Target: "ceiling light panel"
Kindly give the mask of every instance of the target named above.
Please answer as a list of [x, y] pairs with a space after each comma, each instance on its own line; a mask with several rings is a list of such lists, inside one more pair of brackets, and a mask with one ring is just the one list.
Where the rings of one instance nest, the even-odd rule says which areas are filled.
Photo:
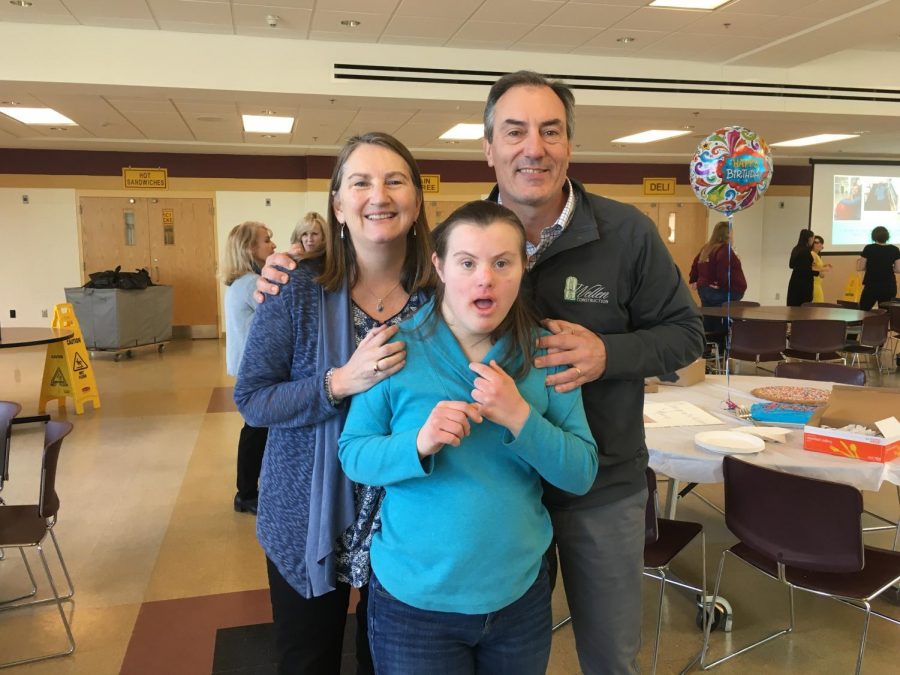
[[670, 9], [685, 9], [711, 11], [716, 9], [731, 2], [733, 0], [653, 0], [649, 6], [654, 7]]
[[458, 123], [439, 137], [443, 140], [477, 140], [482, 138], [484, 134], [484, 124], [476, 124]]
[[62, 126], [64, 125], [75, 126], [76, 124], [73, 120], [50, 108], [33, 108], [16, 106], [14, 107], [0, 107], [0, 112], [25, 124], [34, 125], [45, 125]]
[[271, 133], [286, 134], [291, 133], [294, 125], [294, 118], [268, 115], [250, 115], [244, 114], [242, 116], [244, 132], [261, 133]]
[[655, 142], [685, 135], [691, 132], [688, 130], [658, 130], [652, 129], [646, 131], [614, 139], [612, 143], [630, 143], [639, 144]]
[[800, 147], [820, 144], [849, 139], [853, 138], [857, 138], [860, 134], [821, 134], [768, 144], [771, 146], [784, 147]]

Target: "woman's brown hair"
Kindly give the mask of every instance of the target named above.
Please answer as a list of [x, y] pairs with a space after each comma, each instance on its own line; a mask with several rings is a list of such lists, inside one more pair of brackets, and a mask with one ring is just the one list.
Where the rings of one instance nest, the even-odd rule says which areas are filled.
[[699, 262], [707, 262], [712, 254], [717, 249], [722, 245], [727, 244], [729, 237], [729, 225], [728, 221], [718, 221], [714, 227], [708, 242], [704, 245], [699, 254]]
[[379, 146], [389, 150], [400, 156], [408, 166], [411, 180], [419, 198], [421, 205], [416, 219], [406, 236], [406, 254], [400, 281], [405, 292], [411, 293], [417, 290], [433, 288], [437, 276], [431, 263], [432, 241], [425, 213], [421, 177], [417, 164], [408, 149], [399, 141], [388, 134], [380, 132], [371, 132], [350, 138], [339, 155], [332, 176], [329, 191], [325, 253], [322, 271], [316, 281], [330, 291], [337, 291], [346, 277], [350, 288], [355, 285], [358, 275], [355, 250], [350, 237], [341, 238], [342, 223], [338, 222], [334, 208], [334, 199], [340, 188], [346, 163], [356, 149], [365, 144]]
[[255, 221], [247, 221], [233, 227], [227, 238], [224, 250], [223, 270], [222, 274], [225, 285], [229, 286], [238, 278], [250, 272], [259, 273], [260, 269], [253, 257], [253, 249], [257, 233], [261, 229], [266, 230], [270, 239], [273, 233], [265, 224]]
[[[449, 215], [433, 232], [435, 256], [444, 263], [446, 258], [449, 237], [458, 225], [470, 225], [485, 228], [495, 223], [506, 223], [515, 229], [520, 238], [519, 253], [522, 262], [523, 278], [527, 261], [525, 229], [519, 219], [509, 208], [487, 201], [474, 201], [461, 206]], [[502, 364], [513, 364], [517, 356], [523, 357], [521, 363], [511, 375], [516, 380], [528, 374], [535, 355], [537, 320], [529, 305], [520, 282], [519, 292], [508, 313], [491, 335], [492, 345], [508, 333], [512, 338], [501, 357]], [[431, 320], [442, 320], [440, 310], [446, 287], [438, 278], [435, 290]]]

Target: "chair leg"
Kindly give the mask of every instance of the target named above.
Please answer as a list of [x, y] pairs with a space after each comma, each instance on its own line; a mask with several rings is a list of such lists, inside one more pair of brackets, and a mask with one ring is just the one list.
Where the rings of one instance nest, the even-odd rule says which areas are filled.
[[658, 601], [656, 627], [656, 632], [652, 656], [651, 675], [655, 675], [657, 667], [661, 631], [662, 615], [662, 610], [666, 581], [666, 575], [665, 570], [659, 570], [659, 577], [660, 587], [658, 597]]
[[35, 546], [39, 555], [53, 595], [53, 600], [55, 603], [67, 636], [67, 649], [63, 651], [4, 663], [0, 664], [0, 668], [4, 668], [68, 655], [74, 652], [75, 648], [75, 643], [71, 628], [62, 605], [63, 601], [59, 595], [48, 564], [41, 544], [40, 543]]
[[68, 585], [68, 589], [65, 594], [59, 597], [64, 600], [71, 598], [74, 594], [74, 586], [69, 572], [53, 529], [52, 526], [49, 530], [51, 538], [53, 544], [62, 570]]
[[[712, 624], [710, 620], [704, 632], [704, 645], [700, 663], [702, 670], [708, 670], [718, 665], [788, 633], [793, 629], [793, 617], [794, 613], [793, 596], [793, 588], [789, 586], [790, 590], [790, 601], [791, 623], [789, 627], [784, 629], [779, 630], [757, 641], [743, 647], [714, 661], [706, 663], [705, 659], [708, 654], [710, 629]], [[712, 598], [718, 597], [719, 588], [724, 568], [725, 556], [731, 553], [726, 549], [723, 553], [720, 562], [714, 591]]]
[[26, 556], [23, 548], [19, 546], [19, 551], [21, 556], [31, 584], [31, 590], [26, 594], [12, 598], [0, 601], [0, 612], [9, 609], [14, 609], [15, 607], [33, 603], [22, 603], [19, 605], [12, 604], [20, 600], [32, 597], [36, 595], [37, 591], [36, 581]]
[[860, 675], [866, 643], [868, 627], [871, 614], [871, 606], [868, 601], [864, 601], [865, 609], [865, 614], [861, 639], [857, 662], [855, 671], [856, 675]]

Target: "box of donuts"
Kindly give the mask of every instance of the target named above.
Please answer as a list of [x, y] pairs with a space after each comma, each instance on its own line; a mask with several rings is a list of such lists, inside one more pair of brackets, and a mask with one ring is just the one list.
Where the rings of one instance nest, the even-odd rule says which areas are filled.
[[900, 454], [900, 423], [896, 416], [900, 408], [900, 389], [892, 388], [834, 385], [827, 404], [817, 409], [809, 419], [804, 429], [803, 447], [807, 450], [867, 461], [883, 463], [896, 459]]

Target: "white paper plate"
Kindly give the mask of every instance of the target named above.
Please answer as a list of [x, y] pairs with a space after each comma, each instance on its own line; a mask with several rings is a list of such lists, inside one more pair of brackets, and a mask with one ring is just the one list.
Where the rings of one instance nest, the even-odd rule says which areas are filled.
[[725, 431], [708, 431], [695, 434], [694, 441], [697, 446], [703, 449], [720, 454], [754, 454], [765, 450], [765, 442], [761, 438], [744, 433]]

